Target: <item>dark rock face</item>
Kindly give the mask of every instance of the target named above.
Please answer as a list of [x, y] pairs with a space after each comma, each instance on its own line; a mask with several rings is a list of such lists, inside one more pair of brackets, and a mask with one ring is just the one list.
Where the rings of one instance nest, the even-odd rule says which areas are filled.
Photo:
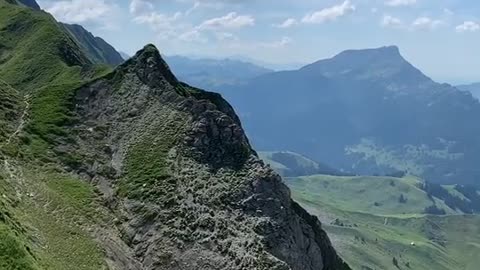
[[35, 0], [16, 0], [20, 3], [26, 6], [36, 10], [40, 10], [40, 6], [38, 4]]
[[77, 134], [75, 147], [69, 150], [83, 156], [95, 157], [95, 161], [75, 169], [100, 187], [110, 208], [120, 215], [119, 224], [124, 242], [134, 251], [135, 259], [141, 264], [127, 269], [245, 269], [343, 270], [349, 268], [337, 255], [317, 218], [310, 215], [290, 198], [290, 193], [277, 174], [262, 162], [251, 148], [240, 123], [232, 108], [217, 94], [209, 93], [178, 82], [155, 48], [149, 45], [109, 75], [79, 89], [75, 98], [77, 122], [71, 129]]

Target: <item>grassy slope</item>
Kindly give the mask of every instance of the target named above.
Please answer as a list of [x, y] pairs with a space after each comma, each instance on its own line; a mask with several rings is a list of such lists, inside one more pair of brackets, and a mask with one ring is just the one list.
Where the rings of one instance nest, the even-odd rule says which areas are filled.
[[24, 91], [33, 92], [49, 84], [60, 84], [81, 79], [81, 68], [92, 64], [87, 57], [81, 54], [78, 46], [59, 26], [51, 15], [6, 3], [4, 0], [0, 0], [0, 77], [15, 88]]
[[[400, 269], [446, 269], [473, 270], [480, 263], [477, 255], [480, 251], [479, 216], [452, 215], [442, 216], [428, 216], [420, 214], [423, 206], [431, 202], [421, 191], [414, 189], [417, 179], [412, 178], [402, 179], [374, 177], [358, 177], [354, 178], [321, 176], [311, 176], [299, 180], [291, 179], [287, 180], [292, 190], [292, 196], [312, 213], [318, 215], [324, 223], [324, 227], [329, 234], [338, 250], [354, 269], [398, 269], [392, 264], [394, 256], [399, 262]], [[408, 197], [412, 198], [405, 204], [399, 204], [397, 198], [400, 189]], [[385, 203], [377, 207], [370, 205], [373, 200], [380, 200]], [[357, 192], [368, 186], [372, 188], [360, 193]], [[344, 196], [340, 191], [341, 187], [345, 190]], [[390, 185], [393, 180], [395, 186]], [[411, 210], [404, 214], [404, 210]], [[410, 245], [415, 241], [415, 246]]]
[[[306, 199], [317, 200], [321, 200], [343, 210], [370, 213], [380, 215], [411, 215], [422, 214], [424, 209], [434, 204], [432, 200], [428, 198], [427, 193], [416, 186], [422, 182], [418, 179], [413, 177], [409, 177], [401, 179], [388, 177], [342, 177], [321, 175], [290, 178], [286, 180], [289, 185], [298, 192], [302, 193]], [[445, 210], [448, 214], [455, 214], [456, 210], [451, 209], [441, 201], [435, 198], [435, 205], [440, 208]], [[406, 199], [406, 203], [398, 203], [401, 195]]]
[[0, 0], [0, 79], [22, 93], [28, 93], [31, 97], [31, 118], [27, 128], [30, 134], [26, 141], [30, 143], [30, 152], [37, 156], [47, 152], [49, 143], [55, 141], [52, 135], [64, 135], [59, 127], [69, 121], [68, 106], [70, 106], [69, 99], [74, 89], [80, 85], [87, 79], [109, 71], [106, 66], [94, 66], [91, 62], [81, 51], [79, 47], [58, 23], [47, 13], [9, 4], [3, 0]]
[[25, 120], [25, 127], [8, 144], [0, 143], [0, 233], [2, 238], [9, 241], [0, 243], [0, 269], [104, 269], [103, 253], [89, 233], [97, 224], [104, 224], [106, 214], [99, 211], [100, 206], [96, 199], [97, 195], [89, 185], [53, 167], [49, 169], [46, 163], [52, 155], [52, 147], [56, 141], [67, 136], [60, 127], [70, 120], [69, 109], [71, 96], [74, 90], [86, 80], [109, 71], [104, 67], [94, 67], [78, 47], [49, 14], [9, 4], [3, 0], [0, 0], [0, 95], [0, 142], [5, 142], [7, 137], [19, 126], [23, 109], [29, 104]]
[[271, 155], [275, 152], [258, 152], [259, 157], [264, 161], [271, 166], [271, 168], [281, 175], [286, 175], [284, 174], [290, 170], [287, 166], [271, 159]]
[[106, 214], [98, 212], [99, 204], [96, 200], [96, 194], [89, 185], [68, 175], [44, 168], [38, 169], [34, 167], [12, 165], [12, 169], [16, 170], [13, 177], [9, 175], [7, 171], [1, 171], [0, 182], [5, 196], [1, 198], [3, 211], [8, 210], [10, 222], [0, 222], [0, 234], [9, 236], [11, 244], [0, 246], [0, 257], [10, 258], [7, 265], [0, 264], [0, 269], [104, 269], [103, 252], [86, 230], [104, 222], [100, 219]]
[[6, 83], [0, 80], [0, 144], [7, 140], [10, 133], [13, 132], [15, 120], [18, 118], [18, 115], [21, 110], [21, 98], [17, 91], [11, 87]]
[[334, 174], [339, 172], [324, 164], [321, 164], [310, 159], [297, 153], [288, 151], [276, 151], [272, 152], [260, 152], [258, 153], [261, 159], [271, 166], [276, 172], [283, 176], [289, 176], [308, 175], [321, 173], [324, 174]]

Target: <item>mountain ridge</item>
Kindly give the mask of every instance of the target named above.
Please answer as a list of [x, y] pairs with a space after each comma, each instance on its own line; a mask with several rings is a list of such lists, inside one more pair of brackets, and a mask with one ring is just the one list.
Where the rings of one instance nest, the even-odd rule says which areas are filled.
[[82, 47], [86, 53], [95, 63], [100, 64], [107, 64], [114, 67], [122, 63], [124, 60], [120, 54], [116, 49], [100, 37], [96, 37], [82, 26], [77, 24], [68, 24], [64, 23], [62, 24], [65, 28], [75, 39]]
[[[328, 160], [332, 166], [358, 174], [386, 174], [392, 171], [406, 171], [438, 183], [478, 184], [476, 180], [480, 175], [473, 164], [478, 157], [474, 149], [480, 148], [480, 143], [475, 135], [480, 131], [480, 126], [469, 120], [480, 110], [480, 104], [468, 94], [446, 84], [435, 83], [401, 56], [396, 47], [383, 47], [378, 49], [357, 50], [347, 51], [329, 59], [319, 61], [298, 70], [270, 73], [236, 85], [219, 89], [235, 107], [241, 117], [254, 145], [261, 151], [270, 151], [278, 149], [288, 149], [318, 160]], [[347, 61], [353, 55], [362, 61]], [[382, 57], [386, 54], [393, 59]]]
[[[252, 148], [232, 107], [218, 94], [204, 91], [179, 82], [154, 46], [148, 44], [133, 57], [113, 70], [93, 64], [81, 48], [49, 14], [0, 1], [0, 27], [6, 30], [0, 34], [1, 54], [16, 55], [2, 62], [0, 76], [7, 84], [0, 84], [0, 95], [9, 99], [0, 100], [0, 127], [5, 128], [0, 135], [0, 193], [0, 235], [13, 245], [0, 244], [0, 258], [7, 257], [7, 268], [38, 269], [67, 269], [73, 265], [79, 269], [251, 269], [350, 269], [336, 253], [318, 219], [310, 215], [290, 198], [290, 193], [279, 177], [260, 160]], [[15, 35], [18, 22], [27, 26], [23, 35]], [[29, 71], [15, 77], [18, 68]]]
[[461, 90], [470, 92], [475, 98], [480, 99], [480, 83], [471, 83], [473, 84], [461, 85], [456, 86], [457, 88]]
[[309, 70], [309, 72], [318, 72], [327, 77], [336, 77], [341, 78], [347, 75], [350, 79], [363, 80], [367, 79], [369, 80], [374, 79], [378, 81], [387, 79], [390, 84], [394, 83], [398, 89], [403, 89], [414, 86], [418, 87], [417, 85], [409, 84], [412, 80], [414, 84], [422, 83], [427, 85], [433, 83], [431, 79], [425, 75], [411, 64], [401, 55], [400, 50], [397, 46], [387, 46], [378, 48], [354, 50], [346, 50], [329, 59], [320, 60], [302, 68], [299, 70]]
[[272, 70], [248, 62], [230, 59], [213, 59], [205, 58], [193, 59], [188, 57], [175, 55], [177, 56], [167, 56], [165, 59], [178, 76], [183, 80], [192, 85], [206, 89], [217, 89], [224, 85], [229, 85], [242, 82], [244, 80], [249, 79], [272, 72]]
[[[143, 206], [158, 214], [155, 223], [159, 226], [172, 219], [183, 224], [183, 215], [174, 214], [180, 212], [196, 213], [197, 222], [205, 222], [205, 217], [227, 225], [231, 214], [247, 221], [236, 225], [242, 227], [265, 215], [272, 223], [259, 223], [254, 231], [270, 243], [266, 251], [280, 260], [266, 254], [262, 256], [253, 254], [254, 262], [240, 261], [236, 252], [243, 252], [235, 236], [229, 241], [232, 246], [226, 258], [195, 243], [206, 236], [196, 235], [194, 224], [186, 228], [193, 230], [191, 251], [175, 248], [179, 235], [184, 228], [177, 227], [172, 236], [164, 233], [168, 226], [153, 234], [142, 232], [140, 226], [129, 236], [157, 246], [157, 253], [152, 253], [142, 249], [141, 245], [134, 245], [135, 249], [143, 253], [144, 261], [160, 262], [162, 250], [173, 252], [175, 259], [196, 267], [211, 265], [215, 262], [224, 268], [233, 269], [258, 266], [300, 269], [315, 269], [319, 267], [326, 269], [349, 269], [335, 257], [333, 249], [329, 248], [327, 236], [321, 231], [318, 221], [288, 198], [288, 189], [281, 183], [281, 179], [263, 165], [252, 150], [232, 109], [219, 95], [190, 88], [176, 80], [153, 45], [147, 46], [109, 75], [81, 88], [76, 97], [78, 118], [96, 131], [95, 123], [129, 123], [106, 128], [110, 137], [118, 137], [119, 147], [127, 152], [111, 149], [112, 157], [123, 154], [124, 158], [115, 157], [125, 165], [116, 164], [114, 170], [123, 170], [127, 173], [120, 181], [119, 192], [128, 199], [124, 202], [130, 220], [123, 225], [130, 228], [139, 222], [134, 213], [139, 210], [131, 204], [136, 201], [152, 204]], [[260, 174], [243, 177], [239, 175], [220, 185], [212, 183], [207, 187], [197, 187], [195, 194], [188, 190], [188, 186], [201, 184], [181, 169], [188, 167], [207, 172], [216, 179], [216, 170], [235, 171], [252, 174], [251, 168], [256, 168]], [[317, 251], [305, 250], [302, 243], [294, 241], [293, 246], [287, 253], [278, 241], [292, 233], [286, 228], [290, 222], [301, 223], [313, 229], [311, 243]], [[147, 160], [158, 165], [162, 163], [171, 164], [150, 177], [138, 179], [138, 173], [151, 171]], [[122, 110], [127, 114], [104, 114], [106, 100], [111, 104], [122, 102]], [[79, 145], [113, 144], [111, 140], [97, 142], [79, 134]], [[130, 94], [132, 89], [138, 89], [136, 102], [123, 103], [121, 96]], [[140, 133], [140, 141], [131, 135], [121, 136], [123, 129], [131, 130], [130, 125], [137, 126], [133, 130]], [[159, 129], [173, 137], [155, 138], [149, 128]], [[158, 152], [136, 152], [152, 142]], [[222, 201], [231, 202], [226, 205], [237, 205], [243, 200], [244, 207], [224, 208]], [[128, 111], [134, 109], [126, 104], [134, 104], [142, 109], [132, 116]], [[238, 231], [228, 225], [211, 236], [227, 233], [224, 229]], [[201, 214], [214, 205], [218, 213], [212, 217], [208, 212]], [[229, 191], [221, 186], [236, 182], [235, 189]], [[130, 121], [112, 120], [111, 116], [132, 118]], [[193, 204], [183, 200], [191, 196], [200, 200]], [[84, 123], [73, 128], [89, 133]], [[319, 251], [325, 256], [320, 260], [312, 255]], [[257, 199], [243, 197], [253, 191]], [[85, 169], [96, 174], [102, 171], [94, 168]], [[165, 109], [158, 107], [156, 102], [164, 103]], [[273, 198], [272, 203], [266, 203], [265, 198]], [[193, 123], [178, 127], [184, 121]], [[129, 92], [120, 85], [128, 84]], [[204, 254], [202, 261], [196, 253]], [[109, 177], [100, 173], [98, 177], [105, 178]], [[80, 153], [89, 151], [80, 147]], [[286, 217], [291, 215], [292, 221], [287, 221]], [[289, 213], [285, 217], [281, 209]], [[165, 180], [151, 182], [156, 178]], [[255, 188], [249, 192], [251, 184]], [[131, 146], [126, 149], [123, 143]], [[166, 191], [173, 188], [176, 192]], [[259, 181], [252, 181], [259, 176]], [[151, 191], [143, 193], [146, 188]], [[157, 113], [151, 114], [151, 109]], [[131, 145], [128, 140], [134, 140]], [[177, 162], [171, 163], [172, 158]], [[187, 210], [187, 206], [194, 209]]]

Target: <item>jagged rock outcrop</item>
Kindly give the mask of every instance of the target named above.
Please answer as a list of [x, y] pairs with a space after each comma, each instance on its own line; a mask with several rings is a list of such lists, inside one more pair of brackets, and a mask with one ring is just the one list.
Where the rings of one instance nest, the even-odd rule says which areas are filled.
[[[136, 264], [128, 265], [129, 269], [313, 269], [343, 270], [349, 268], [336, 254], [319, 221], [291, 200], [288, 188], [282, 183], [281, 178], [260, 160], [250, 146], [238, 118], [232, 108], [220, 95], [193, 88], [177, 80], [153, 45], [149, 45], [113, 72], [78, 89], [73, 101], [76, 121], [70, 128], [75, 137], [57, 146], [57, 152], [72, 153], [90, 162], [75, 163], [70, 168], [100, 188], [109, 208], [119, 216], [117, 223], [122, 232], [122, 239], [134, 251]], [[114, 254], [106, 254], [114, 259]]]

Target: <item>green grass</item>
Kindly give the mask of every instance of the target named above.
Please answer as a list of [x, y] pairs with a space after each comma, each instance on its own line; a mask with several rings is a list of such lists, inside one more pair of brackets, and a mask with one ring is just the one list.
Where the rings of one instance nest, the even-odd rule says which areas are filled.
[[58, 137], [65, 137], [67, 134], [63, 127], [72, 121], [72, 98], [77, 88], [85, 82], [110, 72], [110, 68], [105, 65], [93, 65], [89, 59], [82, 52], [80, 48], [67, 33], [65, 29], [57, 23], [51, 15], [7, 3], [5, 0], [0, 0], [0, 79], [24, 94], [29, 93], [31, 105], [28, 124], [26, 128], [27, 134], [23, 134], [23, 143], [28, 144], [23, 153], [33, 157], [48, 160], [47, 156], [51, 151], [51, 146], [57, 141]]
[[[96, 194], [89, 184], [66, 174], [62, 174], [44, 167], [39, 169], [23, 167], [21, 179], [24, 183], [15, 182], [10, 179], [1, 170], [0, 180], [0, 269], [10, 270], [15, 269], [21, 270], [40, 269], [63, 269], [94, 270], [105, 269], [104, 253], [87, 229], [100, 225], [111, 219], [106, 213], [99, 211], [100, 207]], [[22, 199], [18, 199], [16, 194], [21, 194]]]
[[19, 111], [21, 111], [22, 104], [21, 103], [21, 98], [17, 92], [11, 86], [4, 82], [0, 80], [0, 143], [7, 139], [8, 135], [13, 131], [15, 123], [19, 115]]
[[281, 175], [287, 177], [306, 175], [319, 174], [338, 174], [340, 173], [328, 166], [314, 161], [308, 158], [297, 153], [286, 151], [280, 152], [276, 151], [274, 152], [259, 152], [259, 157], [272, 167], [271, 168]]
[[27, 243], [23, 228], [20, 225], [14, 214], [12, 203], [13, 200], [8, 195], [16, 193], [11, 186], [1, 174], [0, 177], [0, 270], [31, 270], [38, 269], [36, 263], [34, 256], [31, 253], [31, 249]]
[[15, 88], [27, 92], [33, 92], [42, 87], [48, 84], [57, 84], [67, 79], [73, 74], [78, 72], [80, 66], [87, 66], [91, 64], [87, 58], [81, 54], [79, 47], [73, 41], [56, 22], [51, 15], [43, 12], [38, 12], [6, 3], [4, 0], [0, 0], [0, 77]]
[[32, 104], [29, 130], [47, 141], [52, 141], [52, 136], [58, 135], [65, 136], [66, 132], [61, 128], [72, 121], [71, 110], [72, 105], [71, 100], [75, 91], [71, 91], [76, 88], [82, 83], [80, 82], [65, 85], [55, 85], [46, 87], [39, 90], [35, 95]]
[[86, 230], [90, 227], [99, 226], [109, 219], [107, 214], [100, 211], [101, 207], [94, 190], [89, 184], [67, 174], [62, 174], [46, 168], [37, 169], [33, 168], [25, 171], [24, 178], [31, 189], [27, 191], [34, 196], [31, 200], [27, 200], [17, 207], [18, 220], [23, 224], [29, 224], [28, 234], [37, 241], [32, 251], [38, 256], [38, 263], [42, 269], [76, 269], [93, 270], [105, 268], [103, 251], [98, 244]]
[[167, 161], [169, 152], [182, 136], [184, 132], [185, 119], [179, 114], [173, 114], [165, 118], [158, 116], [162, 120], [149, 126], [142, 137], [138, 138], [137, 142], [130, 147], [125, 164], [126, 176], [119, 182], [119, 194], [132, 199], [140, 199], [146, 201], [156, 200], [162, 198], [164, 203], [168, 203], [170, 197], [175, 195], [176, 185], [176, 180], [170, 174]]
[[[0, 269], [77, 269], [92, 270], [105, 269], [104, 253], [90, 232], [94, 228], [112, 220], [108, 213], [103, 212], [94, 189], [87, 183], [70, 175], [62, 173], [53, 165], [46, 165], [45, 161], [50, 162], [56, 158], [67, 160], [73, 157], [58, 157], [53, 150], [58, 141], [70, 139], [64, 127], [73, 122], [72, 101], [76, 89], [84, 83], [111, 71], [107, 66], [93, 66], [80, 49], [49, 14], [9, 4], [4, 0], [0, 1], [0, 144], [17, 128], [27, 101], [30, 105], [26, 118], [26, 126], [7, 146], [2, 145], [0, 178]], [[15, 169], [13, 179], [3, 168], [3, 158], [9, 159], [10, 167]], [[38, 167], [27, 165], [33, 160]]]
[[34, 259], [30, 253], [28, 252], [28, 248], [25, 244], [21, 239], [22, 237], [17, 234], [5, 225], [0, 222], [0, 270], [33, 270], [40, 269], [36, 265]]
[[[448, 214], [455, 214], [457, 211], [449, 207], [441, 200], [434, 198], [434, 202], [428, 197], [427, 193], [417, 186], [422, 183], [420, 179], [413, 177], [407, 177], [402, 179], [390, 177], [344, 177], [319, 175], [294, 178], [287, 178], [287, 184], [306, 200], [316, 201], [320, 200], [342, 210], [361, 212], [379, 215], [402, 215], [407, 216], [423, 214], [426, 207], [431, 206], [435, 204], [438, 208], [444, 209]], [[405, 199], [404, 203], [400, 203], [401, 195]]]
[[[455, 212], [451, 215], [441, 216], [422, 215], [423, 207], [432, 202], [415, 186], [420, 180], [413, 177], [402, 178], [374, 177], [356, 177], [312, 176], [288, 179], [287, 183], [291, 188], [293, 198], [306, 208], [309, 212], [318, 216], [340, 255], [355, 269], [397, 269], [392, 263], [394, 256], [399, 262], [400, 269], [473, 270], [478, 266], [480, 250], [480, 216], [461, 215]], [[404, 205], [398, 202], [398, 193], [403, 193], [409, 200]], [[372, 205], [376, 201], [381, 202], [380, 206]], [[442, 203], [437, 201], [437, 206]]]

